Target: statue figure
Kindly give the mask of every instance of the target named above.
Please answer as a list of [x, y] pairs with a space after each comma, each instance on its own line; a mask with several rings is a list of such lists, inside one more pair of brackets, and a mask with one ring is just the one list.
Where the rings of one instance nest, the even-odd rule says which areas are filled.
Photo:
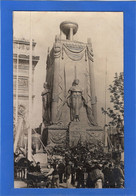
[[43, 106], [42, 109], [42, 115], [43, 121], [45, 125], [50, 124], [50, 112], [51, 114], [50, 109], [51, 100], [50, 102], [50, 96], [51, 92], [50, 94], [50, 89], [49, 89], [47, 84], [45, 82], [43, 85], [44, 89], [41, 95], [42, 97]]
[[73, 121], [80, 121], [80, 110], [82, 106], [85, 107], [88, 120], [89, 120], [89, 124], [92, 126], [97, 126], [97, 124], [92, 113], [92, 111], [91, 107], [89, 107], [84, 97], [83, 96], [82, 90], [79, 85], [79, 80], [77, 79], [76, 78], [73, 82], [72, 86], [69, 90], [68, 93], [70, 94], [67, 99], [67, 103], [70, 108], [70, 120]]
[[80, 121], [80, 110], [83, 104], [82, 97], [82, 90], [79, 86], [79, 80], [77, 79], [75, 79], [72, 84], [72, 86], [69, 90], [68, 92], [70, 95], [68, 97], [67, 103], [70, 108], [70, 117], [71, 121]]

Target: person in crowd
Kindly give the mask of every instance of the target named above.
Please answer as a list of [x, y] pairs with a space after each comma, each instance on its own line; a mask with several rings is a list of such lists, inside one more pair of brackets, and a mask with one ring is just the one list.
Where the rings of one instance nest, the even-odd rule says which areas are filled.
[[35, 172], [41, 172], [40, 162], [37, 162], [35, 168]]
[[30, 163], [28, 167], [28, 172], [35, 172], [35, 169], [33, 161], [30, 161]]
[[74, 164], [75, 163], [72, 163], [71, 170], [71, 183], [74, 187], [75, 184], [76, 176], [76, 168]]
[[89, 188], [93, 188], [93, 183], [91, 178], [92, 166], [92, 165], [91, 161], [87, 161], [89, 162], [86, 164], [86, 170], [88, 177], [87, 175], [86, 187]]
[[66, 163], [65, 171], [66, 183], [66, 188], [69, 188], [70, 187], [71, 177], [71, 166], [69, 161], [67, 162]]
[[[100, 164], [99, 163], [96, 167], [96, 172], [98, 175], [98, 178], [95, 183], [95, 188], [103, 188], [104, 179], [104, 175], [102, 171], [102, 165]], [[98, 173], [97, 172], [98, 170]]]
[[108, 175], [109, 187], [107, 188], [115, 188], [115, 181], [113, 171], [113, 163], [111, 164], [109, 164], [109, 171]]
[[95, 165], [92, 169], [90, 176], [91, 179], [93, 184], [93, 188], [102, 188], [103, 186], [104, 179], [104, 175], [102, 171], [101, 165], [99, 164], [95, 164]]
[[124, 188], [124, 174], [122, 169], [121, 168], [120, 164], [118, 162], [116, 163], [115, 164], [115, 168], [114, 166], [113, 172], [115, 183], [115, 187], [118, 188]]
[[105, 188], [109, 188], [109, 163], [106, 161], [103, 165], [103, 170], [102, 171], [104, 175], [104, 182], [103, 187]]
[[61, 160], [60, 163], [58, 165], [58, 169], [59, 179], [59, 183], [63, 183], [63, 178], [65, 167], [63, 162]]
[[[46, 174], [46, 178], [47, 177], [51, 176], [54, 170], [53, 168], [53, 164], [49, 164], [47, 167], [48, 169], [48, 173]], [[52, 179], [52, 178], [51, 177], [51, 179]]]
[[84, 169], [82, 164], [79, 164], [76, 171], [76, 176], [77, 184], [77, 188], [84, 188]]
[[59, 165], [55, 164], [53, 166], [54, 171], [53, 169], [52, 176], [52, 188], [59, 188], [59, 179], [58, 166]]
[[59, 178], [58, 169], [58, 165], [56, 163], [52, 163], [54, 164], [51, 164], [51, 167], [49, 171], [46, 175], [47, 176], [45, 177], [52, 176], [52, 180], [51, 178], [52, 184], [52, 188], [59, 188]]

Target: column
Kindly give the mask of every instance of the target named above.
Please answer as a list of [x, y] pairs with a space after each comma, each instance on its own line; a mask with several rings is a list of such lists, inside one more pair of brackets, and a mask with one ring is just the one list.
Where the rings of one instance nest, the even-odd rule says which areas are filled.
[[70, 27], [70, 30], [68, 39], [72, 41], [73, 39], [73, 29], [74, 28]]
[[94, 117], [96, 122], [97, 122], [97, 103], [95, 91], [95, 85], [94, 72], [93, 57], [92, 45], [89, 39], [88, 41], [88, 60], [89, 68], [90, 84], [91, 100], [92, 109], [92, 113]]
[[61, 51], [60, 44], [56, 43], [55, 42], [54, 49], [54, 61], [53, 68], [54, 66], [53, 73], [53, 84], [52, 99], [51, 115], [51, 119], [52, 123], [55, 123], [56, 121], [56, 117], [58, 110], [57, 111], [58, 107], [59, 91], [59, 78], [60, 62], [60, 55]]

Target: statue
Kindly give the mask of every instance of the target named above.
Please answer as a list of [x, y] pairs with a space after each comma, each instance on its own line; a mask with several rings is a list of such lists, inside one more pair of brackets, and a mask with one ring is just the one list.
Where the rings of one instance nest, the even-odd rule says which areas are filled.
[[70, 108], [70, 120], [73, 121], [80, 121], [80, 110], [82, 106], [85, 107], [88, 120], [89, 120], [89, 124], [92, 126], [97, 126], [97, 124], [94, 117], [92, 113], [92, 111], [91, 107], [89, 107], [84, 97], [83, 96], [82, 90], [79, 85], [79, 80], [77, 79], [76, 78], [73, 82], [72, 86], [69, 90], [68, 93], [70, 94], [67, 99], [67, 103]]
[[50, 89], [49, 89], [47, 84], [45, 82], [43, 85], [44, 89], [41, 95], [42, 97], [43, 106], [42, 109], [42, 115], [43, 121], [45, 125], [50, 124], [50, 112], [51, 114], [50, 109], [50, 102], [51, 104], [50, 97]]
[[80, 110], [83, 104], [82, 97], [82, 90], [79, 86], [79, 80], [77, 79], [75, 79], [72, 84], [72, 86], [69, 90], [68, 92], [70, 95], [68, 97], [67, 103], [70, 108], [70, 117], [71, 121], [80, 121]]

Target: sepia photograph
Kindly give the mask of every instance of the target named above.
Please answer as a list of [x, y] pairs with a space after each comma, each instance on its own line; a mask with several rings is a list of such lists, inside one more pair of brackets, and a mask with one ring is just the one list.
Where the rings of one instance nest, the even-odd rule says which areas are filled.
[[62, 12], [32, 11], [13, 11], [13, 108], [14, 172], [14, 188], [86, 188], [90, 189], [95, 188], [125, 188], [124, 164], [124, 69], [123, 54], [124, 50], [123, 35], [123, 12]]

